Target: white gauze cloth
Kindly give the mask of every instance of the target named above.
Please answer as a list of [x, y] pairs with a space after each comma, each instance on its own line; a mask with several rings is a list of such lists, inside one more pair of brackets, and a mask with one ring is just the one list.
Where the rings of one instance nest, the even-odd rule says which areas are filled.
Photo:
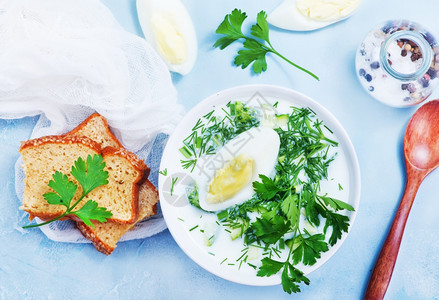
[[[0, 118], [11, 119], [41, 115], [32, 133], [31, 138], [52, 134], [62, 134], [72, 129], [95, 111], [106, 117], [112, 130], [126, 148], [145, 160], [151, 169], [150, 179], [157, 187], [157, 174], [163, 148], [170, 133], [182, 117], [184, 109], [177, 101], [177, 96], [169, 72], [160, 57], [144, 39], [123, 30], [106, 6], [96, 0], [0, 0]], [[40, 228], [50, 239], [67, 242], [86, 242], [72, 222], [54, 222]], [[147, 237], [164, 230], [166, 226], [159, 210], [158, 216], [138, 224], [135, 229], [124, 236], [124, 240]], [[22, 201], [24, 173], [19, 159], [16, 164], [15, 182], [17, 195]]]

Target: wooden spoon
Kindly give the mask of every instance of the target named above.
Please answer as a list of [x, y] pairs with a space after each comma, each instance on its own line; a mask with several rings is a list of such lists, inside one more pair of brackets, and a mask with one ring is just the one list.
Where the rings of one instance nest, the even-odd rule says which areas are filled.
[[365, 295], [365, 299], [383, 299], [391, 278], [408, 216], [418, 189], [421, 183], [426, 176], [439, 165], [439, 100], [434, 100], [427, 103], [417, 110], [410, 120], [407, 126], [404, 139], [404, 151], [406, 166], [407, 177], [405, 190], [391, 228], [380, 253], [373, 272], [370, 278], [367, 290]]

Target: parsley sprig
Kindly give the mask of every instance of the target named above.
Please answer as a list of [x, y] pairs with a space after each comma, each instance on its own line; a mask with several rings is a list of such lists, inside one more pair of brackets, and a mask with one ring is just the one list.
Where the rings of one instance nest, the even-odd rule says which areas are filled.
[[224, 49], [234, 42], [241, 41], [244, 49], [239, 50], [237, 55], [234, 60], [234, 64], [244, 69], [252, 63], [252, 70], [257, 74], [267, 71], [266, 55], [269, 53], [273, 53], [295, 67], [305, 72], [318, 80], [320, 79], [314, 74], [308, 70], [294, 63], [277, 51], [271, 44], [269, 36], [269, 29], [267, 21], [267, 15], [265, 11], [262, 11], [257, 14], [257, 23], [251, 26], [249, 37], [242, 32], [242, 25], [247, 16], [247, 14], [238, 9], [234, 9], [231, 13], [226, 15], [223, 21], [216, 30], [216, 34], [224, 35], [216, 41], [214, 45], [222, 50]]
[[91, 192], [98, 187], [108, 184], [108, 172], [104, 170], [105, 164], [101, 155], [89, 155], [85, 161], [80, 157], [75, 161], [70, 173], [82, 187], [82, 194], [73, 204], [72, 201], [77, 191], [78, 187], [75, 183], [69, 180], [67, 175], [57, 171], [52, 176], [52, 180], [49, 181], [48, 185], [55, 192], [48, 192], [43, 195], [44, 199], [50, 204], [55, 205], [62, 205], [66, 207], [66, 211], [59, 216], [43, 223], [24, 226], [22, 228], [31, 228], [45, 225], [60, 219], [68, 215], [74, 215], [83, 221], [87, 225], [94, 227], [94, 224], [90, 221], [95, 220], [101, 222], [106, 222], [113, 214], [104, 207], [99, 207], [97, 202], [93, 200], [88, 200], [79, 210], [74, 210], [77, 205]]

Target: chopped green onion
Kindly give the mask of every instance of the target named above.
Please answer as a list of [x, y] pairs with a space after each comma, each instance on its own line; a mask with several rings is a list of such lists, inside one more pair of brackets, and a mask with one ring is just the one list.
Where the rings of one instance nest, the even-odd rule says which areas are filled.
[[203, 142], [202, 138], [198, 137], [197, 139], [196, 146], [198, 149], [201, 148], [202, 144], [202, 140]]
[[188, 148], [185, 146], [184, 146], [178, 150], [187, 158], [187, 159], [191, 157], [192, 155]]
[[230, 105], [230, 114], [231, 116], [235, 116], [236, 112], [235, 105], [236, 104], [232, 103]]
[[195, 226], [190, 229], [189, 230], [189, 231], [193, 231], [195, 229], [199, 227], [199, 225], [197, 225]]
[[227, 218], [228, 216], [228, 211], [226, 210], [222, 210], [224, 211], [219, 212], [217, 215], [218, 220], [222, 220]]

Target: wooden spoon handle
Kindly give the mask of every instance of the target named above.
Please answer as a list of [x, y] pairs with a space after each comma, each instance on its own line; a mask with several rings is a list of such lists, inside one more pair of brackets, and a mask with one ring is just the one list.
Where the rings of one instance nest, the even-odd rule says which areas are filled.
[[384, 243], [369, 282], [364, 299], [383, 299], [390, 281], [396, 261], [405, 227], [407, 219], [417, 191], [422, 180], [419, 176], [408, 177], [406, 187], [398, 209], [395, 216], [392, 226]]

